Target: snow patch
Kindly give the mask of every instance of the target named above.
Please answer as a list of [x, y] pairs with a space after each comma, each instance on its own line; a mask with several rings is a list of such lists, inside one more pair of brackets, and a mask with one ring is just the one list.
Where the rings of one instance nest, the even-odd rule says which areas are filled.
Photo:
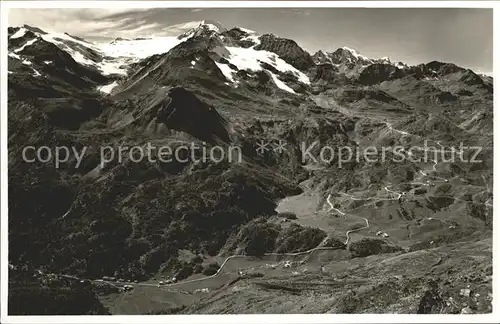
[[233, 72], [231, 68], [228, 65], [216, 62], [215, 63], [220, 70], [229, 82], [234, 82], [234, 79], [232, 74]]
[[21, 57], [18, 55], [14, 53], [10, 53], [7, 55], [16, 59], [21, 60]]
[[96, 51], [99, 51], [99, 47], [94, 44], [77, 39], [63, 33], [52, 33], [48, 34], [38, 35], [44, 40], [58, 46], [62, 45], [66, 47], [68, 45], [64, 44], [63, 40], [70, 41], [78, 44], [87, 48], [90, 48]]
[[34, 38], [34, 39], [28, 41], [23, 45], [19, 48], [13, 51], [17, 53], [22, 51], [26, 47], [31, 45], [38, 40], [38, 38]]
[[157, 37], [145, 39], [133, 40], [121, 40], [111, 43], [107, 43], [101, 44], [100, 48], [103, 53], [108, 56], [117, 58], [122, 57], [127, 57], [137, 59], [143, 59], [153, 55], [165, 53], [186, 40], [188, 38], [179, 39], [176, 37], [169, 37]]
[[[181, 43], [187, 40], [190, 36], [179, 39], [174, 36], [143, 38], [131, 40], [126, 39], [116, 40], [110, 43], [91, 43], [74, 38], [66, 34], [53, 33], [39, 36], [46, 41], [54, 44], [72, 56], [75, 61], [81, 64], [95, 67], [101, 71], [103, 75], [119, 74], [122, 75], [127, 75], [126, 67], [128, 64], [133, 63], [153, 55], [165, 53]], [[64, 40], [73, 42], [90, 49], [102, 55], [105, 59], [100, 62], [95, 62], [87, 58], [80, 52], [71, 48], [63, 42]]]
[[310, 84], [309, 78], [303, 73], [283, 60], [275, 53], [262, 50], [257, 51], [251, 48], [230, 47], [226, 47], [230, 54], [226, 59], [240, 70], [245, 70], [258, 71], [262, 70], [261, 63], [262, 61], [274, 67], [279, 71], [284, 73], [289, 72], [293, 73], [297, 77], [299, 81], [306, 84]]
[[83, 55], [79, 52], [73, 50], [68, 47], [66, 50], [72, 57], [75, 61], [81, 64], [90, 66], [94, 66], [97, 64], [93, 61], [88, 59]]
[[[144, 39], [128, 40], [123, 39], [109, 43], [102, 43], [96, 44], [84, 41], [63, 33], [55, 33], [45, 34], [35, 33], [37, 37], [27, 42], [19, 48], [14, 50], [9, 56], [21, 60], [21, 58], [16, 53], [21, 52], [26, 46], [30, 46], [40, 38], [55, 45], [70, 55], [76, 62], [80, 64], [97, 68], [104, 75], [118, 74], [123, 75], [127, 74], [126, 68], [130, 63], [134, 63], [140, 60], [156, 54], [166, 53], [174, 47], [188, 39], [192, 35], [189, 35], [181, 39], [174, 37], [156, 37]], [[100, 62], [96, 62], [88, 58], [85, 51], [79, 51], [76, 47], [71, 47], [70, 42], [80, 45], [85, 49], [89, 49], [94, 51], [101, 55], [104, 59]], [[26, 32], [25, 28], [20, 28], [11, 38], [21, 37]], [[51, 64], [51, 61], [44, 61], [45, 64]], [[204, 22], [197, 22], [197, 26]], [[215, 25], [209, 28], [217, 28]]]
[[270, 72], [272, 78], [277, 87], [285, 91], [289, 92], [293, 94], [296, 94], [294, 90], [287, 86], [285, 83], [278, 79], [278, 78], [275, 74]]
[[[63, 40], [74, 42], [86, 48], [91, 49], [105, 56], [111, 56], [104, 52], [98, 45], [79, 40], [63, 33], [53, 33], [49, 34], [39, 35], [43, 40], [51, 43], [57, 46], [62, 50], [68, 53], [77, 63], [88, 66], [92, 66], [100, 70], [103, 75], [117, 74], [126, 75], [126, 71], [122, 67], [125, 62], [115, 58], [111, 59], [105, 59], [97, 63], [87, 58], [80, 52], [71, 48], [71, 47], [64, 43]], [[45, 61], [44, 64], [50, 64], [51, 61]]]
[[110, 75], [115, 74], [126, 75], [127, 73], [126, 68], [127, 60], [125, 59], [113, 59], [111, 60], [104, 60], [97, 65], [98, 69], [99, 68], [103, 75]]
[[260, 45], [261, 42], [259, 36], [255, 35], [250, 35], [240, 39], [243, 41], [250, 41], [254, 43], [256, 44], [252, 46], [252, 48], [257, 46]]
[[40, 77], [41, 75], [37, 70], [33, 68], [35, 78], [36, 77]]
[[33, 64], [29, 61], [25, 59], [22, 59], [19, 55], [12, 53], [8, 53], [8, 57], [9, 56], [16, 59], [21, 61], [22, 64], [27, 65], [31, 65]]
[[204, 22], [203, 26], [206, 26], [209, 30], [217, 32], [220, 32], [219, 28], [215, 25], [210, 23], [206, 24]]
[[146, 38], [148, 39], [124, 40], [120, 40], [110, 43], [98, 44], [101, 53], [111, 58], [98, 63], [97, 66], [104, 74], [121, 74], [126, 75], [125, 66], [138, 61], [154, 55], [166, 53], [176, 46], [190, 38], [192, 36], [190, 35], [180, 39], [173, 36]]
[[401, 62], [399, 62], [395, 64], [396, 67], [400, 69], [402, 69], [408, 67], [407, 65]]
[[118, 85], [117, 81], [114, 81], [113, 83], [106, 85], [102, 86], [98, 88], [99, 90], [100, 91], [104, 93], [109, 94], [113, 88], [114, 88]]

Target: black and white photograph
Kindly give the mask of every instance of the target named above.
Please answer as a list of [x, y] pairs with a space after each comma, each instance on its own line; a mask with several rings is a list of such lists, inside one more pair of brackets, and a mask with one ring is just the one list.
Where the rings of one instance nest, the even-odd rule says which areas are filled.
[[412, 314], [404, 320], [418, 321], [420, 313], [463, 321], [493, 315], [493, 265], [494, 5], [450, 7], [401, 6], [396, 0], [391, 7], [337, 5], [335, 1], [304, 8], [261, 2], [210, 7], [210, 1], [199, 1], [200, 6], [169, 6], [169, 1], [142, 7], [140, 2], [101, 1], [100, 7], [68, 6], [58, 8], [41, 0], [23, 8], [23, 2], [7, 1], [2, 7], [2, 99], [2, 291], [2, 317], [12, 323], [51, 315], [64, 323], [64, 315], [105, 322], [117, 315], [141, 315], [168, 321], [171, 315], [301, 314], [304, 321], [312, 321], [302, 314], [332, 315], [331, 324], [337, 315]]

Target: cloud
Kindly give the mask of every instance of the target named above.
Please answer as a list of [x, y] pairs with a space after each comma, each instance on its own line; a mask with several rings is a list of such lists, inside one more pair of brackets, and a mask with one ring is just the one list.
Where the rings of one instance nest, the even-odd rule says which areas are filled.
[[192, 22], [177, 24], [168, 26], [162, 29], [163, 32], [168, 36], [181, 34], [191, 29], [198, 27], [202, 21], [192, 21]]
[[157, 23], [148, 22], [147, 16], [149, 9], [134, 8], [118, 9], [110, 8], [88, 9], [67, 9], [11, 9], [8, 16], [9, 26], [17, 26], [25, 24], [33, 25], [49, 32], [67, 32], [75, 35], [89, 37], [99, 37], [106, 36], [113, 37], [119, 35], [129, 37], [134, 36], [134, 33], [140, 33], [153, 32], [161, 26]]

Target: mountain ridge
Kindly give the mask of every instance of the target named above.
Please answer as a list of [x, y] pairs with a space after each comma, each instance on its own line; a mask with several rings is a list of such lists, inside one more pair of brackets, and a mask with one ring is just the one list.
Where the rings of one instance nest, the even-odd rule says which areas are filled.
[[[25, 42], [25, 46], [40, 39], [53, 43], [72, 56], [80, 64], [97, 68], [104, 75], [127, 75], [127, 68], [131, 64], [152, 56], [165, 54], [192, 38], [212, 39], [218, 45], [211, 48], [216, 52], [223, 51], [218, 54], [223, 60], [218, 59], [214, 60], [228, 82], [233, 84], [238, 83], [235, 72], [249, 69], [254, 71], [263, 70], [270, 75], [277, 87], [289, 93], [295, 93], [296, 88], [288, 84], [292, 79], [282, 74], [290, 70], [296, 77], [299, 72], [289, 68], [279, 69], [273, 62], [277, 59], [282, 59], [296, 69], [309, 72], [322, 64], [331, 64], [335, 74], [345, 74], [349, 79], [361, 78], [364, 70], [375, 64], [382, 64], [386, 66], [393, 66], [402, 72], [385, 76], [380, 81], [409, 74], [430, 78], [437, 77], [432, 67], [439, 69], [456, 66], [450, 63], [432, 62], [410, 67], [402, 62], [392, 63], [389, 58], [371, 59], [348, 47], [342, 47], [330, 53], [321, 50], [312, 55], [305, 51], [294, 41], [269, 34], [258, 35], [254, 32], [241, 28], [224, 29], [218, 22], [205, 21], [183, 23], [185, 31], [179, 32], [177, 36], [128, 39], [117, 38], [109, 43], [100, 45], [66, 33], [53, 35], [31, 26], [23, 26], [9, 29], [9, 45], [13, 46], [29, 36], [30, 41]], [[114, 81], [99, 88], [108, 93], [118, 84]], [[20, 46], [9, 53], [10, 58], [19, 59], [17, 52], [22, 52], [24, 48]], [[307, 85], [310, 81], [303, 77], [295, 81]], [[264, 63], [274, 65], [274, 69], [258, 67]], [[257, 60], [252, 63], [247, 59], [256, 56]], [[155, 46], [159, 42], [164, 43], [163, 47]], [[28, 65], [28, 61], [20, 60]]]

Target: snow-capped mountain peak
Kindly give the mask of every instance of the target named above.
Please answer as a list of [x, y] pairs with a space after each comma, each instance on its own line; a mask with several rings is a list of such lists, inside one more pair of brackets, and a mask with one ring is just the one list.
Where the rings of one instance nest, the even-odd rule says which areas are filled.
[[215, 21], [211, 20], [203, 20], [199, 26], [197, 27], [202, 27], [204, 26], [210, 30], [217, 32], [221, 32], [225, 30], [225, 29], [220, 22]]
[[[101, 71], [103, 75], [119, 74], [126, 75], [126, 69], [127, 65], [153, 55], [167, 52], [177, 45], [188, 39], [192, 35], [187, 35], [183, 37], [169, 36], [130, 39], [122, 38], [117, 38], [111, 42], [97, 43], [89, 42], [82, 38], [65, 33], [48, 33], [35, 27], [25, 26], [12, 28], [13, 33], [9, 37], [9, 43], [19, 43], [19, 47], [11, 49], [9, 56], [14, 58], [18, 58], [24, 62], [29, 62], [25, 59], [21, 59], [19, 56], [26, 47], [31, 45], [40, 40], [53, 44], [70, 55], [77, 62], [82, 65], [94, 67]], [[204, 26], [209, 26], [215, 29], [214, 25], [204, 23]]]
[[343, 65], [350, 65], [357, 64], [366, 65], [373, 64], [374, 60], [367, 57], [361, 54], [357, 51], [346, 46], [339, 48], [333, 52], [328, 52], [321, 50], [317, 52], [312, 56], [316, 64], [320, 64], [329, 63], [336, 66]]
[[258, 33], [256, 31], [245, 28], [238, 26], [234, 27], [248, 34], [252, 34], [253, 35]]
[[165, 26], [162, 30], [162, 34], [166, 36], [173, 36], [180, 37], [188, 34], [200, 29], [205, 29], [214, 32], [219, 33], [224, 31], [225, 29], [222, 24], [216, 21], [208, 20], [203, 20], [199, 21], [191, 21], [183, 23]]
[[361, 54], [356, 50], [352, 48], [345, 46], [343, 46], [342, 49], [343, 50], [348, 52], [357, 59], [362, 60], [370, 61], [371, 59]]
[[[168, 26], [163, 29], [162, 36], [127, 38], [116, 37], [112, 42], [94, 43], [67, 33], [48, 33], [32, 26], [23, 26], [9, 29], [9, 60], [15, 60], [17, 66], [22, 66], [21, 71], [28, 72], [37, 77], [44, 76], [45, 66], [63, 66], [69, 63], [73, 65], [78, 64], [85, 69], [93, 70], [105, 81], [97, 81], [92, 84], [103, 92], [109, 93], [114, 87], [119, 86], [118, 93], [127, 87], [123, 84], [131, 85], [135, 82], [144, 84], [142, 80], [150, 78], [153, 83], [163, 77], [174, 79], [182, 76], [183, 80], [204, 74], [215, 82], [222, 82], [234, 88], [255, 86], [255, 82], [265, 87], [277, 88], [293, 94], [303, 93], [312, 87], [316, 81], [329, 82], [339, 76], [352, 80], [362, 76], [366, 82], [396, 77], [411, 72], [405, 63], [391, 61], [389, 57], [371, 58], [350, 47], [344, 46], [332, 52], [320, 50], [313, 55], [304, 50], [293, 40], [266, 33], [261, 35], [252, 30], [237, 26], [228, 30], [218, 22], [203, 20]], [[37, 60], [36, 51], [47, 51], [43, 58]], [[17, 73], [16, 68], [10, 70], [11, 75]], [[62, 64], [58, 64], [63, 56]], [[45, 43], [51, 43], [48, 48]], [[58, 53], [57, 49], [65, 53]]]
[[389, 57], [386, 56], [379, 59], [379, 61], [381, 61], [383, 63], [391, 64], [391, 61]]
[[333, 52], [328, 52], [321, 50], [318, 51], [312, 56], [316, 64], [323, 64], [328, 63], [341, 68], [342, 71], [346, 70], [346, 66], [348, 70], [349, 70], [355, 67], [363, 68], [373, 64], [389, 64], [401, 69], [409, 66], [401, 62], [393, 63], [389, 57], [375, 58], [371, 58], [364, 55], [355, 49], [346, 46], [342, 46], [344, 47], [339, 48]]

